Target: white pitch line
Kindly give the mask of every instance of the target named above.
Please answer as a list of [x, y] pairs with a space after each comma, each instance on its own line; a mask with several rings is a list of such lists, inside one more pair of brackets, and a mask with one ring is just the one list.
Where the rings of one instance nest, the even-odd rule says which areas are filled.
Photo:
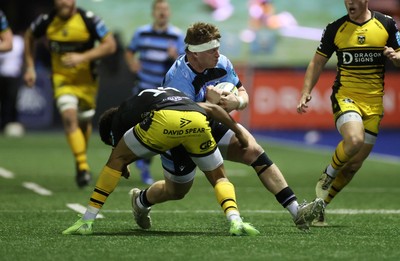
[[[68, 202], [67, 207], [83, 215], [86, 211], [86, 207], [82, 206], [81, 204], [73, 203], [69, 203]], [[98, 218], [103, 218], [105, 217], [101, 214], [99, 214], [95, 217]]]
[[31, 190], [36, 193], [43, 196], [49, 196], [53, 194], [52, 191], [49, 190], [44, 188], [37, 184], [32, 182], [23, 182], [22, 186], [30, 190]]
[[[400, 215], [400, 209], [327, 209], [326, 212], [328, 214], [348, 214], [352, 215], [363, 214], [379, 214], [396, 215]], [[151, 213], [171, 213], [176, 214], [197, 213], [220, 213], [220, 210], [152, 210]], [[288, 213], [287, 210], [243, 210], [242, 208], [241, 213], [258, 214], [277, 214]], [[110, 213], [131, 213], [131, 210], [103, 210], [103, 212]]]
[[[400, 209], [327, 209], [326, 212], [327, 214], [346, 215], [368, 215], [372, 214], [387, 215], [400, 215]], [[220, 213], [220, 210], [196, 210], [192, 211], [188, 210], [153, 210], [150, 212], [155, 213], [183, 214], [192, 213], [202, 213], [209, 214]], [[285, 210], [241, 210], [242, 213], [255, 214], [280, 214], [289, 213]], [[79, 204], [71, 203], [66, 205], [78, 213], [84, 214], [86, 208]], [[123, 210], [102, 210], [102, 212], [107, 213], [112, 213], [116, 214], [121, 213], [132, 213], [132, 211], [127, 209]], [[0, 213], [25, 213], [27, 210], [1, 210], [0, 208]], [[62, 209], [57, 210], [40, 210], [40, 212], [55, 212], [64, 213], [70, 210]], [[104, 216], [99, 213], [98, 218], [104, 218]], [[30, 210], [30, 212], [36, 212], [31, 210]]]
[[7, 179], [11, 179], [15, 177], [14, 173], [4, 168], [0, 167], [0, 177], [7, 178]]

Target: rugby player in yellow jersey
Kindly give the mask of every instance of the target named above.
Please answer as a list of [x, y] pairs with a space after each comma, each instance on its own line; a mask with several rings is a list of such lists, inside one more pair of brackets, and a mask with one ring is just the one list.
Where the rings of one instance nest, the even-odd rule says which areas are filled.
[[34, 43], [36, 39], [43, 37], [47, 39], [51, 55], [52, 75], [52, 81], [56, 103], [62, 119], [67, 140], [74, 156], [76, 167], [76, 182], [79, 187], [87, 186], [91, 178], [89, 166], [87, 160], [87, 147], [92, 128], [91, 121], [95, 111], [95, 105], [98, 88], [98, 83], [95, 70], [95, 60], [115, 52], [116, 48], [115, 39], [102, 20], [91, 12], [82, 10], [76, 6], [75, 0], [54, 0], [54, 10], [50, 13], [41, 15], [33, 22], [25, 34], [25, 53], [26, 71], [24, 77], [27, 86], [34, 86], [36, 78], [34, 58]]
[[[204, 173], [214, 188], [217, 199], [230, 224], [230, 234], [239, 236], [244, 235], [254, 236], [260, 233], [250, 224], [242, 221], [237, 206], [234, 187], [226, 177], [223, 163], [223, 159], [211, 132], [207, 116], [208, 115], [223, 123], [234, 131], [243, 147], [247, 149], [249, 136], [220, 106], [206, 103], [197, 104], [181, 92], [172, 88], [161, 88], [157, 89], [146, 89], [122, 103], [118, 108], [111, 108], [101, 115], [99, 126], [100, 137], [107, 145], [111, 145], [113, 149], [106, 164], [102, 170], [84, 216], [69, 228], [63, 231], [63, 234], [91, 234], [93, 222], [108, 197], [118, 184], [121, 176], [128, 177], [127, 165], [141, 158], [149, 158], [155, 155], [163, 153], [175, 147], [181, 147], [189, 157]], [[131, 189], [131, 197], [134, 217], [137, 224], [144, 229], [148, 229], [152, 226], [149, 212], [152, 205], [170, 200], [180, 200], [190, 191], [196, 171], [192, 171], [184, 175], [165, 174], [164, 180], [157, 181], [145, 190]]]
[[[318, 197], [323, 198], [326, 205], [350, 182], [372, 150], [378, 135], [380, 122], [383, 116], [384, 75], [385, 69], [385, 62], [387, 58], [392, 61], [395, 66], [400, 67], [400, 36], [394, 20], [388, 16], [368, 9], [368, 0], [343, 0], [348, 14], [328, 25], [325, 30], [318, 48], [306, 71], [301, 98], [297, 106], [297, 112], [301, 114], [307, 112], [308, 104], [312, 97], [311, 92], [316, 84], [325, 65], [335, 51], [338, 59], [336, 80], [333, 85], [331, 98], [332, 106], [336, 127], [343, 138], [337, 146], [330, 163], [324, 171], [316, 186], [316, 193]], [[313, 224], [321, 226], [327, 225], [324, 210]]]

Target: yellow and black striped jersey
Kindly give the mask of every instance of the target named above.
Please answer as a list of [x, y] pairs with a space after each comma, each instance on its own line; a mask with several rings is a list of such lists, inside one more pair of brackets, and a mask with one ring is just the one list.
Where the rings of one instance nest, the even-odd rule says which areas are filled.
[[[77, 11], [71, 18], [64, 20], [57, 16], [55, 10], [48, 14], [41, 14], [36, 20], [32, 22], [30, 28], [32, 31], [34, 37], [37, 38], [45, 36], [49, 42], [49, 46], [51, 54], [53, 72], [60, 73], [64, 75], [69, 75], [75, 71], [64, 67], [61, 60], [63, 54], [69, 52], [83, 52], [93, 48], [96, 41], [100, 41], [106, 37], [110, 33], [103, 20], [90, 11], [86, 11], [77, 7]], [[92, 64], [86, 63], [78, 69], [91, 70]]]
[[347, 15], [331, 23], [325, 28], [317, 53], [329, 59], [335, 51], [337, 56], [337, 74], [333, 89], [334, 93], [339, 90], [349, 93], [365, 97], [378, 96], [383, 96], [384, 92], [384, 77], [386, 57], [383, 54], [384, 45], [391, 47], [396, 51], [400, 49], [400, 36], [395, 21], [389, 16], [377, 12], [371, 11], [372, 18], [361, 25], [350, 20], [349, 16]]
[[112, 142], [114, 147], [122, 137], [126, 131], [135, 125], [143, 121], [147, 118], [151, 121], [150, 117], [154, 111], [163, 110], [190, 111], [195, 111], [207, 115], [205, 110], [183, 93], [176, 89], [167, 87], [162, 89], [161, 87], [157, 89], [146, 89], [122, 102], [113, 118], [112, 125]]

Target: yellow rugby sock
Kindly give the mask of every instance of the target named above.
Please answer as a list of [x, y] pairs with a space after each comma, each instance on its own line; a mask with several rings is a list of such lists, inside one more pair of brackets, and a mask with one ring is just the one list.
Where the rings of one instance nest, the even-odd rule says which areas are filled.
[[87, 162], [86, 147], [86, 142], [85, 137], [80, 128], [78, 128], [78, 129], [71, 133], [66, 133], [67, 141], [71, 149], [73, 154], [79, 170], [89, 170], [89, 166]]
[[121, 177], [122, 172], [109, 168], [108, 166], [104, 166], [100, 174], [98, 179], [94, 190], [92, 194], [89, 202], [89, 206], [100, 209], [103, 205], [108, 197], [114, 190], [118, 184]]
[[348, 180], [342, 172], [343, 171], [339, 171], [330, 188], [329, 191], [328, 196], [323, 200], [327, 203], [330, 203], [337, 194], [348, 184], [350, 180]]
[[223, 181], [217, 183], [214, 188], [218, 203], [219, 203], [227, 218], [230, 221], [234, 219], [241, 219], [236, 201], [235, 190], [233, 184], [228, 181]]
[[90, 124], [87, 125], [85, 129], [81, 129], [83, 133], [85, 140], [86, 146], [87, 148], [87, 145], [91, 136], [92, 132], [92, 125]]
[[350, 158], [345, 152], [344, 149], [344, 145], [342, 140], [337, 146], [335, 152], [332, 157], [331, 164], [332, 167], [336, 170], [338, 170], [342, 168], [344, 164], [348, 162]]

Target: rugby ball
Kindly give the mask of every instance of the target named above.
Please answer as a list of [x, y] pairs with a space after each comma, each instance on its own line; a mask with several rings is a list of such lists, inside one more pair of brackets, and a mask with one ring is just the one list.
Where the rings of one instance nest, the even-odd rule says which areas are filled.
[[222, 82], [215, 85], [215, 88], [220, 89], [224, 91], [230, 92], [237, 96], [238, 95], [238, 91], [237, 87], [233, 84], [229, 82]]

